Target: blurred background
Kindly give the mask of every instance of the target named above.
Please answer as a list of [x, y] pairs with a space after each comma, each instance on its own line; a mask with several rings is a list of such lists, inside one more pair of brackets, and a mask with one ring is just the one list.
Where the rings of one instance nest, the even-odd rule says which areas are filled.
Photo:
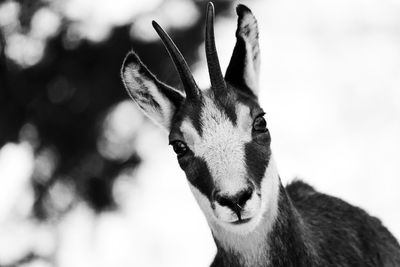
[[[209, 85], [204, 52], [203, 37], [206, 1], [172, 0], [18, 0], [0, 1], [0, 266], [70, 267], [107, 266], [209, 266], [216, 250], [205, 220], [193, 198], [164, 133], [145, 118], [128, 98], [120, 80], [119, 71], [125, 54], [133, 48], [160, 79], [173, 86], [180, 87], [179, 79], [172, 64], [151, 25], [151, 20], [157, 20], [171, 35], [185, 56], [200, 86]], [[400, 2], [393, 0], [302, 0], [250, 0], [241, 2], [251, 7], [259, 22], [262, 60], [261, 99], [272, 136], [272, 146], [282, 179], [285, 184], [297, 176], [312, 184], [319, 190], [342, 198], [379, 217], [399, 240], [400, 232]], [[214, 1], [216, 8], [216, 37], [222, 68], [226, 68], [235, 42], [236, 16], [234, 8], [239, 1]]]

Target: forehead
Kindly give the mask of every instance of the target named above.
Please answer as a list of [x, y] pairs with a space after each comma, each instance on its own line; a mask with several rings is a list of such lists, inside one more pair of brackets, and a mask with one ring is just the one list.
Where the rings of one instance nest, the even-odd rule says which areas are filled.
[[185, 103], [176, 114], [171, 126], [170, 140], [182, 138], [184, 133], [189, 131], [192, 134], [196, 133], [196, 135], [203, 136], [205, 132], [221, 130], [227, 130], [232, 127], [237, 128], [246, 127], [249, 122], [263, 111], [255, 100], [248, 97], [236, 93], [231, 90], [227, 91], [223, 96], [216, 96], [212, 90], [209, 89], [202, 92], [202, 99], [194, 103]]

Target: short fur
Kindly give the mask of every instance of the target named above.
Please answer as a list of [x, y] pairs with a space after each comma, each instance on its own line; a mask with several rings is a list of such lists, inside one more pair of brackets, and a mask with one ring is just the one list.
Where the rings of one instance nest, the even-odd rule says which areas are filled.
[[[258, 98], [259, 86], [258, 81], [260, 64], [257, 21], [249, 9], [242, 4], [237, 7], [238, 20], [237, 41], [225, 77], [222, 76], [215, 47], [213, 27], [214, 9], [210, 3], [207, 8], [206, 31], [206, 51], [212, 87], [202, 91], [198, 88], [183, 57], [170, 38], [156, 22], [152, 23], [171, 56], [182, 80], [186, 96], [179, 91], [158, 81], [133, 52], [129, 53], [124, 62], [121, 73], [124, 84], [130, 96], [147, 115], [169, 132], [169, 140], [172, 145], [177, 144], [178, 162], [186, 174], [190, 188], [205, 215], [217, 246], [217, 253], [211, 267], [272, 266], [276, 267], [343, 266], [389, 267], [400, 266], [400, 247], [397, 241], [377, 218], [370, 216], [364, 211], [337, 198], [320, 193], [302, 181], [295, 181], [285, 187], [281, 183], [270, 147], [271, 139]], [[184, 152], [178, 152], [183, 145]]]

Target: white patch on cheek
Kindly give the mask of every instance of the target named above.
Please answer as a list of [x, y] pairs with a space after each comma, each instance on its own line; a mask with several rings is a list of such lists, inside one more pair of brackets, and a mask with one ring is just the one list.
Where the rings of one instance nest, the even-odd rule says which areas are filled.
[[267, 221], [271, 228], [277, 216], [278, 212], [278, 203], [280, 182], [276, 164], [272, 155], [271, 156], [266, 171], [261, 183], [261, 212], [263, 216]]

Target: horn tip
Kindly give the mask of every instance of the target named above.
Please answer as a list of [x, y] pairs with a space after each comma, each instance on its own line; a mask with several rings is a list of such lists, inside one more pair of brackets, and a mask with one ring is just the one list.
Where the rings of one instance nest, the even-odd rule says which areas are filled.
[[207, 7], [206, 18], [207, 24], [211, 23], [212, 25], [214, 18], [214, 6], [212, 2], [208, 2]]
[[163, 39], [162, 36], [166, 34], [165, 33], [163, 29], [156, 21], [152, 20], [152, 25], [154, 29], [161, 38], [162, 39]]
[[160, 28], [160, 25], [154, 20], [152, 20], [152, 24], [153, 28], [156, 28], [154, 29], [159, 28]]
[[214, 6], [213, 2], [209, 1], [211, 2], [208, 2], [207, 7], [207, 11], [210, 12], [214, 12]]

